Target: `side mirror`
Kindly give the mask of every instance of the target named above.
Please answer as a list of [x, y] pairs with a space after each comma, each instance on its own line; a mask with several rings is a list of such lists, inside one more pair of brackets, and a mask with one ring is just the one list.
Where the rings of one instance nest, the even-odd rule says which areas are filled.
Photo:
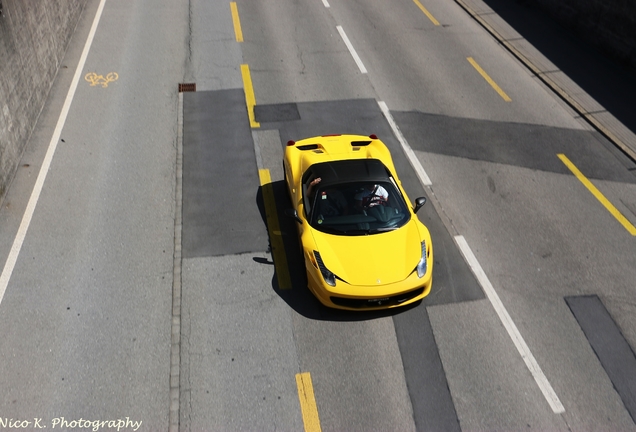
[[288, 208], [284, 210], [284, 214], [288, 217], [295, 219], [297, 222], [302, 224], [302, 222], [296, 210], [294, 209]]
[[420, 198], [416, 198], [415, 203], [414, 213], [417, 213], [422, 206], [424, 206], [427, 200], [426, 197], [418, 197]]

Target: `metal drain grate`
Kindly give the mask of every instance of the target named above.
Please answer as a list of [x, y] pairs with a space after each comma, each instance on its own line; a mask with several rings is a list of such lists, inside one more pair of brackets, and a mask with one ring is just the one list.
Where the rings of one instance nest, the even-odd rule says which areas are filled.
[[179, 92], [196, 92], [196, 83], [180, 83], [179, 86]]

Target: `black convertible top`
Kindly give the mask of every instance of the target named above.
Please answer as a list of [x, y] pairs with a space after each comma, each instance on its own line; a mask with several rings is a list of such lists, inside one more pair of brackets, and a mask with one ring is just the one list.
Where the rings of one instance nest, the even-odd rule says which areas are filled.
[[389, 173], [387, 169], [381, 161], [377, 159], [352, 159], [350, 160], [344, 160], [324, 162], [315, 164], [309, 168], [307, 173], [311, 178], [304, 178], [305, 181], [319, 177], [321, 178], [321, 187], [327, 186], [333, 184], [355, 181], [389, 181]]

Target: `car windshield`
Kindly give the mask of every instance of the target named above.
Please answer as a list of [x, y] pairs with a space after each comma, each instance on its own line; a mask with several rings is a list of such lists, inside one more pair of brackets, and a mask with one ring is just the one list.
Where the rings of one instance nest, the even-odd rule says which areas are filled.
[[309, 218], [311, 226], [320, 231], [342, 235], [358, 235], [375, 234], [390, 231], [398, 228], [409, 222], [410, 214], [402, 195], [392, 182], [357, 182], [326, 185], [317, 189], [313, 195], [308, 198], [311, 205]]

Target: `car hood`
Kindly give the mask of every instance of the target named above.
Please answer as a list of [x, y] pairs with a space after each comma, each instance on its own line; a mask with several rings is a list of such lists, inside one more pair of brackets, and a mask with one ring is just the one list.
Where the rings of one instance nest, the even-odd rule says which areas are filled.
[[314, 231], [314, 240], [325, 266], [338, 277], [351, 285], [358, 285], [375, 286], [395, 283], [406, 279], [413, 271], [421, 258], [421, 238], [416, 222], [412, 220], [407, 224], [394, 231], [367, 235], [353, 236], [328, 234]]

